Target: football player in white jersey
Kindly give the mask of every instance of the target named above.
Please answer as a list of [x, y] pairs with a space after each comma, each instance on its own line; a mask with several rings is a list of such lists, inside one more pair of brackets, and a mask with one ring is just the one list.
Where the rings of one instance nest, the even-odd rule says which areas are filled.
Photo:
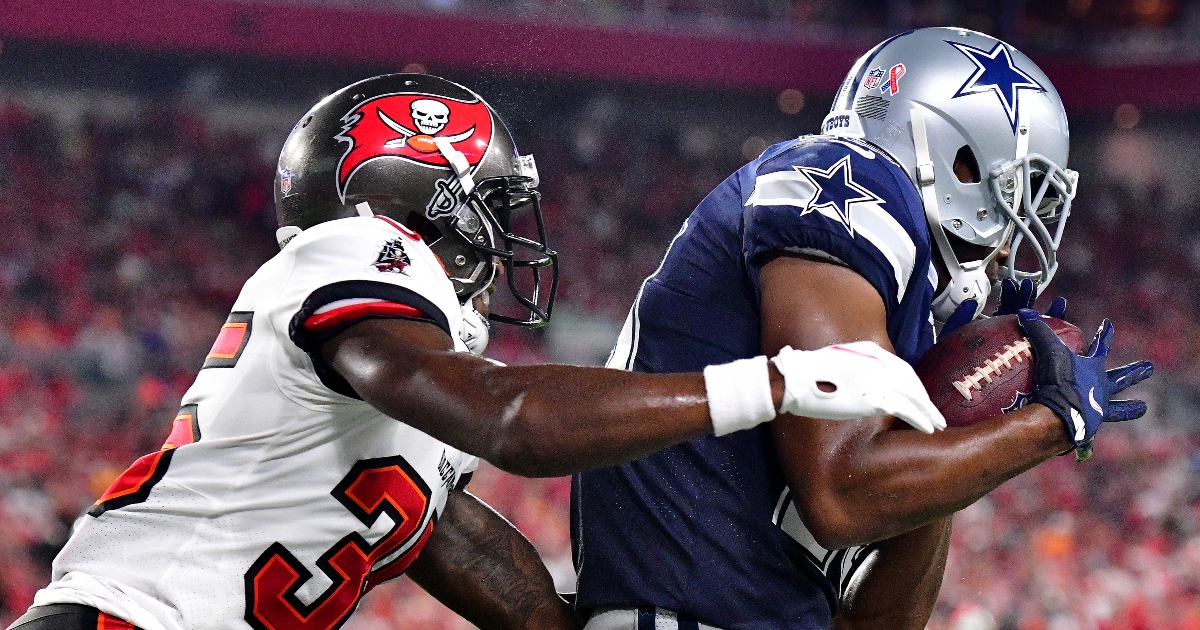
[[[162, 450], [140, 458], [96, 501], [54, 563], [53, 582], [38, 593], [30, 611], [12, 626], [21, 630], [135, 628], [150, 630], [333, 630], [345, 623], [366, 591], [405, 572], [432, 594], [481, 628], [568, 628], [577, 626], [533, 548], [510, 524], [463, 490], [480, 456], [517, 475], [553, 476], [626, 461], [690, 438], [745, 429], [785, 413], [839, 419], [890, 413], [927, 432], [946, 426], [908, 365], [870, 342], [804, 352], [784, 350], [770, 362], [764, 356], [708, 368], [704, 374], [655, 375], [569, 366], [505, 367], [476, 356], [487, 343], [486, 318], [534, 327], [549, 319], [557, 277], [556, 254], [545, 243], [532, 158], [519, 156], [503, 123], [481, 98], [461, 86], [427, 75], [387, 75], [352, 84], [321, 101], [294, 127], [279, 158], [276, 191], [281, 251], [247, 281], [181, 407]], [[524, 316], [488, 314], [486, 296], [501, 267]]]

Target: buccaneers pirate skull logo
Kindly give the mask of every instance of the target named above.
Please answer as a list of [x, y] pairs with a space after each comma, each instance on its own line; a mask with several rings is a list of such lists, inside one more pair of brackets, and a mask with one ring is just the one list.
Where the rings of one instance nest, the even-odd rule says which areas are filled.
[[400, 158], [433, 168], [449, 168], [449, 163], [438, 148], [440, 143], [448, 143], [464, 155], [470, 166], [475, 167], [485, 154], [491, 141], [493, 129], [491, 112], [481, 100], [465, 101], [425, 94], [390, 94], [376, 97], [358, 104], [342, 118], [343, 128], [334, 138], [348, 144], [337, 169], [337, 190], [343, 203], [350, 180], [357, 170], [369, 161], [380, 158]]
[[[410, 106], [411, 116], [414, 123], [422, 132], [431, 136], [442, 130], [448, 122], [450, 111], [448, 106], [440, 101], [429, 99], [422, 99], [411, 102]], [[393, 127], [398, 131], [401, 129]]]

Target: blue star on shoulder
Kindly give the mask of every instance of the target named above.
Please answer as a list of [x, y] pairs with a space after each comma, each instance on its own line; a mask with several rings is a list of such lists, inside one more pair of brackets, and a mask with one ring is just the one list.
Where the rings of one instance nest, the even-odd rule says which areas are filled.
[[851, 223], [850, 211], [854, 203], [874, 203], [883, 204], [884, 200], [853, 180], [852, 168], [849, 154], [827, 169], [799, 166], [795, 167], [812, 185], [816, 189], [801, 214], [806, 214], [816, 211], [838, 221], [853, 235], [854, 231]]
[[1045, 88], [1035, 79], [1015, 65], [1010, 51], [1004, 43], [998, 42], [988, 51], [958, 42], [946, 41], [973, 62], [976, 67], [975, 71], [958, 90], [952, 98], [990, 92], [996, 95], [1004, 108], [1014, 134], [1016, 133], [1019, 107], [1019, 97], [1022, 90], [1037, 92], [1046, 92]]

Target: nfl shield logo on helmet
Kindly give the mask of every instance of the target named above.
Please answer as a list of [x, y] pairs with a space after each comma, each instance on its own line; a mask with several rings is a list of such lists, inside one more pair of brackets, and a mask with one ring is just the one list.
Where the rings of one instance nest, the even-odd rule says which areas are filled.
[[875, 68], [868, 73], [864, 82], [864, 87], [867, 89], [873, 89], [878, 87], [884, 74], [883, 68]]
[[280, 171], [280, 189], [282, 194], [286, 195], [292, 190], [292, 174], [290, 170], [285, 168]]

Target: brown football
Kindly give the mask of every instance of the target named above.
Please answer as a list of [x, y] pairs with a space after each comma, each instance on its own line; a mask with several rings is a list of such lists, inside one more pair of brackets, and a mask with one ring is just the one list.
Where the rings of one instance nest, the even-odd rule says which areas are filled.
[[[956, 330], [941, 339], [922, 356], [914, 368], [933, 402], [944, 415], [949, 426], [968, 426], [997, 415], [1017, 409], [1027, 404], [1033, 385], [1032, 351], [1014, 314], [977, 320]], [[1048, 317], [1044, 320], [1072, 352], [1079, 353], [1084, 344], [1084, 335], [1077, 327], [1063, 320]]]

